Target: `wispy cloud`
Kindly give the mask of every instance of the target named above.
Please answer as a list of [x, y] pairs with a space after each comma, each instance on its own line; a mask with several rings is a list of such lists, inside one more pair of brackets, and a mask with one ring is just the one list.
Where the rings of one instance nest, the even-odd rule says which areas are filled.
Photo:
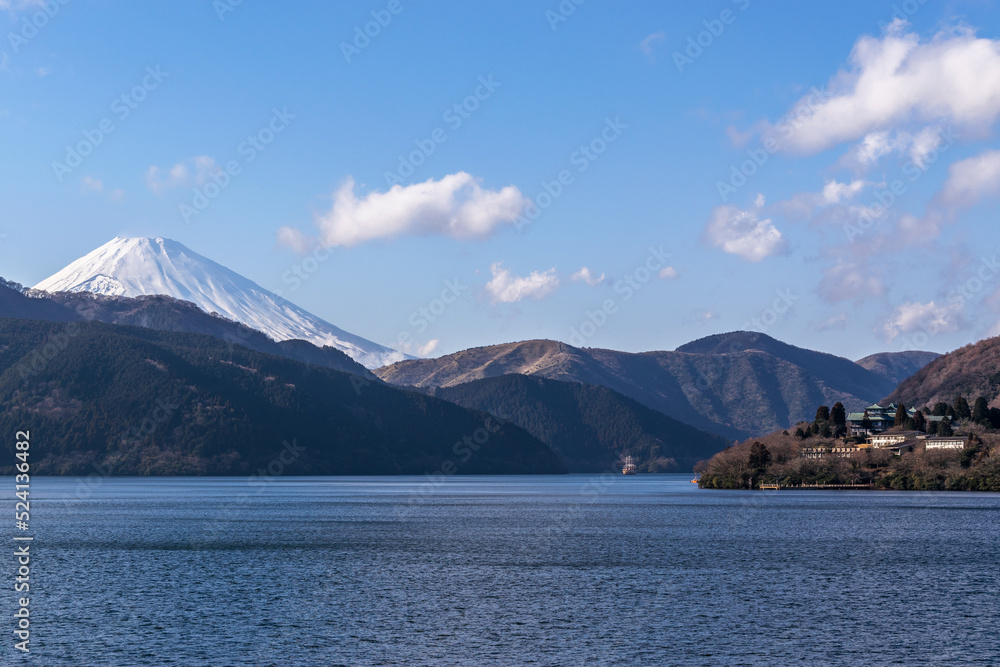
[[211, 173], [216, 167], [213, 158], [206, 156], [198, 156], [176, 164], [169, 168], [162, 168], [155, 165], [148, 167], [146, 174], [146, 183], [148, 188], [156, 194], [161, 194], [166, 191], [174, 188], [196, 186], [204, 184]]
[[941, 189], [932, 199], [923, 215], [905, 213], [899, 216], [899, 228], [909, 239], [931, 241], [939, 237], [944, 226], [954, 221], [959, 213], [983, 201], [1000, 195], [1000, 150], [988, 150], [976, 156], [955, 162], [949, 166], [948, 177]]
[[440, 345], [440, 339], [434, 339], [422, 344], [414, 342], [403, 343], [396, 346], [398, 350], [406, 354], [410, 354], [419, 357], [427, 357], [434, 353]]
[[932, 300], [930, 303], [907, 302], [898, 307], [888, 318], [882, 326], [882, 332], [886, 340], [890, 342], [900, 335], [921, 330], [934, 333], [956, 332], [961, 326], [961, 306], [957, 304], [939, 304]]
[[588, 267], [584, 266], [570, 276], [570, 280], [577, 282], [584, 282], [591, 286], [596, 286], [604, 282], [606, 277], [604, 273], [602, 273], [597, 277]]
[[21, 10], [41, 8], [45, 7], [45, 0], [0, 0], [0, 9], [13, 11], [16, 10]]
[[868, 299], [885, 295], [886, 289], [883, 275], [875, 271], [866, 257], [849, 256], [839, 260], [824, 270], [817, 292], [827, 301], [833, 303], [840, 303], [846, 301], [854, 301], [860, 303]]
[[820, 323], [817, 327], [818, 331], [840, 330], [845, 329], [848, 323], [848, 318], [846, 313], [841, 313]]
[[99, 192], [103, 191], [103, 184], [102, 180], [89, 176], [85, 176], [81, 182], [81, 192]]
[[672, 280], [676, 279], [680, 277], [679, 271], [672, 266], [667, 266], [662, 269], [658, 272], [659, 279]]
[[984, 199], [1000, 194], [1000, 150], [990, 150], [973, 157], [950, 164], [948, 178], [942, 189], [939, 198], [942, 204], [954, 209], [971, 207]]

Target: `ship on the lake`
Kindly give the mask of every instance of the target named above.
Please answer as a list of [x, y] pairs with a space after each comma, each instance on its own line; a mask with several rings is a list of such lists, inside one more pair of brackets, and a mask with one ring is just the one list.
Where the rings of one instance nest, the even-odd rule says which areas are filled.
[[633, 475], [637, 474], [637, 466], [634, 462], [632, 456], [626, 456], [624, 462], [622, 470], [622, 475]]

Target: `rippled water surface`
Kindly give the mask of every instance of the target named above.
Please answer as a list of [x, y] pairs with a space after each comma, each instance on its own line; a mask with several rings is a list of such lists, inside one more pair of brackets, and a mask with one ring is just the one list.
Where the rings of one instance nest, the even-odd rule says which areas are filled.
[[[683, 476], [661, 475], [603, 479], [599, 476], [451, 478], [437, 483], [421, 478], [290, 478], [253, 486], [245, 479], [107, 479], [86, 487], [80, 479], [32, 479], [32, 663], [48, 665], [221, 665], [442, 664], [564, 665], [579, 664], [1000, 664], [998, 566], [1000, 550], [1000, 494], [700, 491]], [[0, 662], [21, 663], [12, 648], [14, 558], [0, 559], [7, 584], [0, 586], [0, 605], [6, 627]]]

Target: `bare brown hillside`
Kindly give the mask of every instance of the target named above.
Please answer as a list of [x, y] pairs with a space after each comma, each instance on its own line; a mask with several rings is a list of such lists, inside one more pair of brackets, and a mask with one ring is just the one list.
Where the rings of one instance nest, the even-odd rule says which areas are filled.
[[937, 359], [900, 384], [898, 388], [885, 399], [916, 406], [926, 406], [941, 402], [951, 402], [959, 394], [966, 396], [970, 401], [979, 396], [985, 396], [992, 407], [1000, 407], [1000, 338], [992, 338], [959, 349]]

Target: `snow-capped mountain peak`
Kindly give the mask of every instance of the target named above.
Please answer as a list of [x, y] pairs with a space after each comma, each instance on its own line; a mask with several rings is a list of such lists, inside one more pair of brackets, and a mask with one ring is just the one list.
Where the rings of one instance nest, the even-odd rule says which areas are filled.
[[216, 313], [261, 331], [276, 340], [303, 339], [320, 346], [328, 345], [339, 349], [370, 369], [405, 359], [406, 355], [342, 330], [223, 266], [194, 252], [177, 242], [162, 238], [116, 238], [72, 263], [62, 270], [37, 284], [34, 288], [50, 292], [87, 292], [115, 296], [135, 296], [161, 294], [192, 302], [209, 313]]

